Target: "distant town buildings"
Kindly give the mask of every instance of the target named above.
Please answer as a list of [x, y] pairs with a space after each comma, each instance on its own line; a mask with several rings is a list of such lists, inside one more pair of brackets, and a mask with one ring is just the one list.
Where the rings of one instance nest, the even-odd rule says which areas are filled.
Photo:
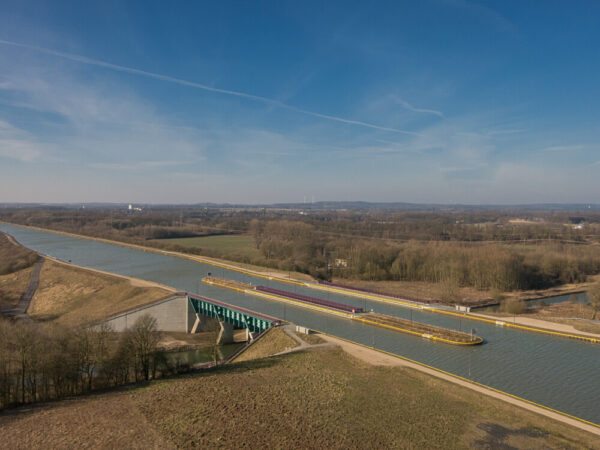
[[131, 204], [129, 204], [128, 207], [128, 212], [129, 214], [133, 214], [136, 212], [142, 212], [143, 210], [143, 208], [137, 207], [135, 207]]

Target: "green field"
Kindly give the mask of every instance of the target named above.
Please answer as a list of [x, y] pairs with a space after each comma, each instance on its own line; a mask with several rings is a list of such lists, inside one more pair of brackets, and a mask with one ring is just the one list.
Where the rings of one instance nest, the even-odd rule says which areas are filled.
[[164, 239], [155, 241], [187, 247], [193, 247], [216, 250], [220, 251], [224, 256], [236, 254], [241, 256], [256, 257], [262, 256], [255, 246], [254, 240], [251, 236], [245, 235], [221, 235], [217, 236], [207, 236], [186, 238]]

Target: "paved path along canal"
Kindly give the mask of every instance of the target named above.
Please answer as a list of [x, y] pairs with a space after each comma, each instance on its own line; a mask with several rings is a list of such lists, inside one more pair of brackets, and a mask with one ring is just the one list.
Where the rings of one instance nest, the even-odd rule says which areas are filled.
[[[24, 245], [42, 253], [83, 266], [160, 283], [214, 298], [284, 319], [343, 338], [391, 352], [581, 418], [596, 423], [600, 423], [600, 345], [498, 327], [484, 323], [399, 307], [394, 305], [354, 298], [266, 280], [193, 261], [63, 235], [0, 224], [0, 230], [9, 233]], [[344, 319], [208, 285], [200, 281], [209, 274], [258, 285], [265, 285], [354, 305], [378, 312], [468, 332], [473, 328], [487, 341], [484, 345], [467, 348], [454, 347], [405, 335]]]

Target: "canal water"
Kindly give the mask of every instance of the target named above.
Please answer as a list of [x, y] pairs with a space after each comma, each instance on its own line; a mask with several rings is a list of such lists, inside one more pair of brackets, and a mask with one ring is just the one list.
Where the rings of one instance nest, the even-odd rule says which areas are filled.
[[[47, 255], [79, 265], [156, 282], [228, 302], [312, 328], [409, 358], [593, 422], [600, 423], [600, 345], [499, 327], [486, 323], [453, 317], [352, 297], [345, 296], [263, 279], [193, 261], [82, 239], [0, 224], [0, 230], [9, 233], [26, 246]], [[467, 348], [436, 343], [423, 339], [401, 334], [349, 320], [201, 283], [201, 279], [210, 273], [214, 276], [227, 278], [257, 285], [265, 285], [363, 307], [374, 311], [467, 332], [472, 330], [485, 339], [485, 344]]]

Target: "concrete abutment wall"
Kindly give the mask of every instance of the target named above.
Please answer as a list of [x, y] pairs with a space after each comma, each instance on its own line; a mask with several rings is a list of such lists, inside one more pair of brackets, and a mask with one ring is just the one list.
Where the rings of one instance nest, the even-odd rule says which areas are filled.
[[[209, 331], [218, 332], [217, 344], [225, 344], [240, 340], [241, 336], [234, 332], [234, 326], [230, 323], [221, 321], [215, 318], [196, 313], [188, 296], [184, 295], [177, 295], [150, 305], [140, 307], [107, 319], [104, 323], [110, 325], [115, 332], [122, 332], [131, 327], [139, 317], [148, 314], [157, 320], [158, 331], [194, 333]], [[247, 329], [244, 337], [246, 341], [253, 340], [253, 334]]]

